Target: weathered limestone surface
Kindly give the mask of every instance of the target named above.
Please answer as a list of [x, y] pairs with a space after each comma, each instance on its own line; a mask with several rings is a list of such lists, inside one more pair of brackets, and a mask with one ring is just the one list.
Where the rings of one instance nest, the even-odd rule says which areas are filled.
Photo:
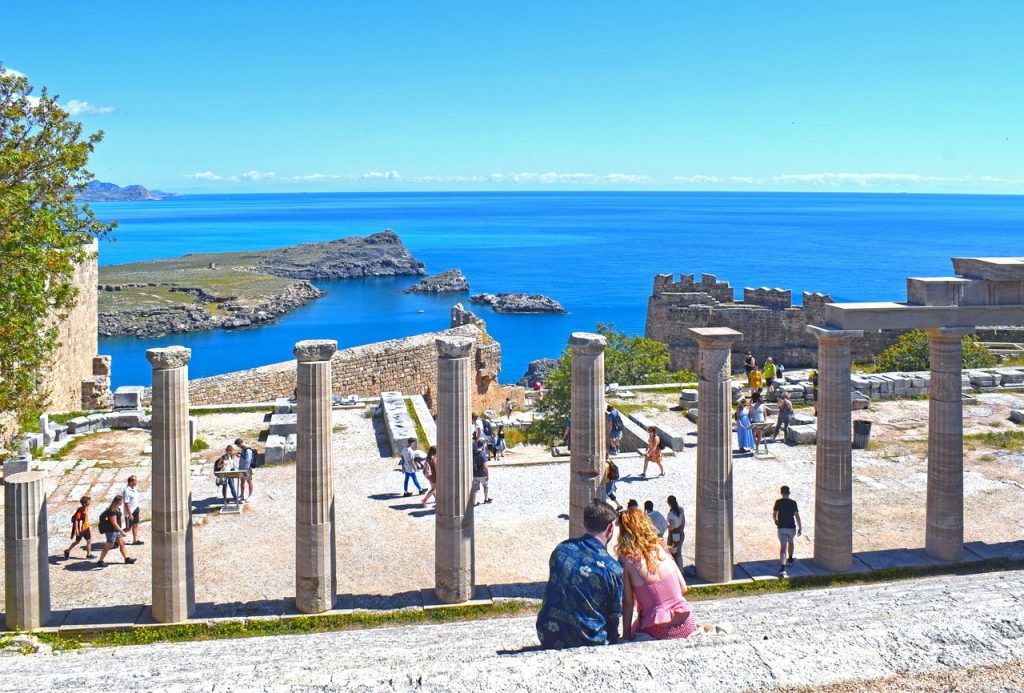
[[296, 520], [296, 607], [304, 613], [320, 613], [333, 608], [337, 593], [335, 542], [335, 504], [332, 444], [331, 360], [338, 343], [332, 340], [307, 340], [296, 344], [298, 409], [297, 413]]
[[50, 606], [46, 490], [45, 473], [28, 471], [5, 476], [4, 480], [5, 616], [8, 629], [33, 630], [45, 626], [50, 616]]
[[814, 561], [821, 568], [834, 571], [847, 571], [853, 566], [853, 506], [851, 408], [850, 383], [851, 350], [854, 340], [864, 337], [861, 331], [846, 331], [812, 326], [807, 329], [818, 341], [819, 400], [817, 404], [816, 443], [816, 472]]
[[731, 411], [732, 393], [730, 380], [732, 344], [743, 335], [729, 328], [694, 328], [690, 335], [699, 344], [698, 385], [698, 422], [695, 563], [698, 576], [710, 582], [726, 582], [732, 579], [733, 567], [733, 508]]
[[187, 366], [191, 355], [190, 349], [174, 346], [166, 348], [147, 350], [146, 355], [152, 367], [153, 398], [152, 403], [152, 576], [153, 619], [161, 623], [172, 623], [186, 620], [194, 614], [195, 602], [191, 497], [188, 380]]
[[[4, 674], [24, 690], [58, 690], [73, 685], [76, 691], [134, 690], [142, 680], [149, 689], [213, 690], [222, 683], [211, 675], [229, 664], [231, 686], [241, 690], [279, 691], [285, 681], [325, 690], [556, 692], [620, 690], [694, 691], [698, 693], [811, 688], [842, 681], [862, 681], [915, 672], [966, 670], [1010, 661], [1024, 651], [1024, 571], [1011, 571], [695, 602], [699, 622], [734, 624], [736, 633], [707, 639], [668, 640], [556, 651], [536, 651], [535, 617], [530, 617], [248, 639], [153, 644], [145, 647], [84, 648], [55, 656], [39, 654], [4, 658]], [[950, 593], [971, 607], [970, 619], [949, 618]], [[1022, 682], [1008, 679], [1005, 690], [1016, 690]], [[901, 680], [879, 690], [902, 690]], [[132, 666], [109, 666], [130, 657]]]
[[584, 534], [583, 509], [595, 498], [604, 493], [602, 481], [607, 448], [604, 388], [604, 350], [607, 342], [603, 336], [590, 333], [574, 332], [568, 342], [572, 352], [571, 379], [571, 425], [569, 531], [570, 538]]
[[928, 330], [930, 341], [931, 385], [929, 399], [928, 463], [926, 528], [926, 550], [929, 555], [943, 560], [956, 561], [961, 559], [963, 554], [963, 411], [961, 387], [962, 336], [972, 331], [968, 328], [940, 328]]
[[435, 542], [435, 595], [443, 603], [465, 602], [472, 598], [475, 585], [474, 546], [474, 515], [471, 500], [472, 466], [471, 441], [472, 339], [464, 337], [438, 338], [438, 400], [437, 433], [438, 461], [436, 485]]

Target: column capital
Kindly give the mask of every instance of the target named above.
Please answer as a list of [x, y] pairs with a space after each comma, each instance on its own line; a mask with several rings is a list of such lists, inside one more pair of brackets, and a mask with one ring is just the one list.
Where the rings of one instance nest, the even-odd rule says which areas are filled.
[[862, 338], [864, 334], [864, 330], [845, 330], [829, 325], [822, 326], [808, 325], [805, 331], [815, 337], [819, 342], [826, 341], [838, 341]]
[[191, 349], [180, 346], [170, 346], [170, 347], [150, 349], [146, 351], [146, 357], [154, 369], [163, 370], [178, 368], [186, 366], [189, 362], [191, 357]]
[[304, 340], [295, 344], [293, 352], [299, 362], [307, 362], [330, 361], [332, 357], [337, 350], [337, 340]]
[[687, 333], [702, 346], [713, 347], [717, 346], [724, 347], [730, 346], [737, 339], [743, 337], [742, 333], [730, 328], [722, 327], [711, 327], [707, 328], [688, 328]]
[[458, 337], [450, 336], [436, 338], [436, 344], [439, 357], [448, 359], [465, 358], [469, 356], [475, 344], [475, 340], [469, 337]]
[[607, 344], [606, 338], [600, 334], [581, 332], [573, 332], [568, 341], [568, 345], [576, 352], [583, 354], [588, 354], [595, 355], [603, 352]]
[[958, 340], [967, 335], [974, 334], [975, 327], [935, 327], [925, 329], [930, 339], [941, 339]]
[[26, 471], [24, 472], [19, 472], [5, 477], [4, 484], [16, 484], [33, 483], [39, 480], [44, 480], [45, 483], [46, 473], [39, 471]]

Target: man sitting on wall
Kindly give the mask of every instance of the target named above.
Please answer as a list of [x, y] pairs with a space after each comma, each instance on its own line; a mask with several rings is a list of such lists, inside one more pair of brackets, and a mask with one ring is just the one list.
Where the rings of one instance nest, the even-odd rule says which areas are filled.
[[583, 517], [585, 532], [583, 536], [561, 542], [552, 553], [549, 563], [549, 577], [542, 606], [535, 625], [542, 647], [557, 649], [580, 646], [615, 644], [619, 639], [619, 622], [621, 614], [623, 591], [623, 571], [618, 561], [610, 556], [605, 547], [614, 533], [615, 511], [605, 502], [595, 499], [585, 508]]

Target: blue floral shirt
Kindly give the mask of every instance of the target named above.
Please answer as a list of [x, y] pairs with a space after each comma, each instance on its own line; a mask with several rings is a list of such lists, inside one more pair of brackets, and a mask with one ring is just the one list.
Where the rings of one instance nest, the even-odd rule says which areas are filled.
[[623, 570], [598, 539], [588, 535], [561, 542], [552, 553], [549, 563], [550, 576], [536, 626], [540, 642], [544, 648], [561, 648], [581, 646], [613, 644], [618, 643], [623, 589]]

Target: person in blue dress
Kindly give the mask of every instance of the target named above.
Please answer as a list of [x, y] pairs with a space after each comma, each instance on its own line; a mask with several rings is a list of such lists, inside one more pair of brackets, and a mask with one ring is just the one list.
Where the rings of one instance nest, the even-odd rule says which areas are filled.
[[552, 553], [549, 562], [549, 577], [542, 606], [537, 618], [536, 629], [542, 647], [551, 649], [616, 644], [619, 640], [619, 623], [621, 615], [624, 579], [621, 564], [607, 552], [606, 546], [613, 534], [616, 514], [606, 502], [596, 499], [584, 509], [584, 535], [561, 542]]
[[754, 438], [751, 427], [749, 408], [745, 399], [742, 399], [739, 403], [734, 417], [736, 424], [736, 429], [738, 442], [739, 452], [743, 454], [754, 447]]

